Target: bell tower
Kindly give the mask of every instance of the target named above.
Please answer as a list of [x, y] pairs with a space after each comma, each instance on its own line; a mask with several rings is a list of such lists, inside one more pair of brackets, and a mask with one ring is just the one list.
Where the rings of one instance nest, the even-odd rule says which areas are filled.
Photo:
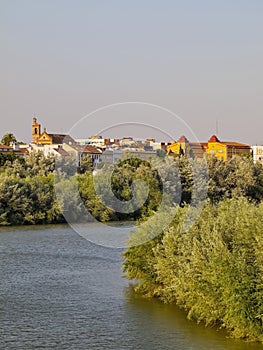
[[32, 143], [37, 143], [38, 138], [40, 137], [41, 131], [41, 126], [38, 122], [37, 124], [37, 118], [35, 117], [33, 118], [32, 129]]

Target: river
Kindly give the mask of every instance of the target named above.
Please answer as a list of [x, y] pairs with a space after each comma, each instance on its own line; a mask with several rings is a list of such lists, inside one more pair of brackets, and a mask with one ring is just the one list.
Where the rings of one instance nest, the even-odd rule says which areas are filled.
[[[121, 269], [122, 261], [122, 249], [103, 247], [87, 241], [66, 225], [48, 226], [14, 227], [0, 228], [0, 349], [55, 349], [90, 350], [113, 349], [160, 350], [165, 349], [188, 350], [263, 350], [262, 344], [252, 344], [227, 338], [225, 332], [198, 325], [186, 319], [184, 312], [171, 305], [165, 305], [155, 300], [146, 300], [133, 294], [128, 282], [124, 277]], [[98, 226], [99, 231], [104, 229]]]

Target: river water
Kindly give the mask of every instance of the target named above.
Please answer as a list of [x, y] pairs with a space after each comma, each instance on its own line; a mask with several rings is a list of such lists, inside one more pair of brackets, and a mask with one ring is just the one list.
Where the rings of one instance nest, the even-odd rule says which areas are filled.
[[0, 349], [59, 349], [86, 350], [117, 349], [156, 350], [166, 349], [189, 350], [262, 350], [263, 346], [259, 344], [251, 344], [227, 338], [225, 332], [203, 327], [187, 320], [185, 314], [175, 306], [163, 304], [155, 300], [146, 300], [133, 294], [128, 282], [123, 276], [121, 268], [122, 260], [121, 256], [122, 250], [104, 247], [91, 243], [80, 236], [65, 224], [57, 226], [37, 226], [18, 228], [0, 228]]

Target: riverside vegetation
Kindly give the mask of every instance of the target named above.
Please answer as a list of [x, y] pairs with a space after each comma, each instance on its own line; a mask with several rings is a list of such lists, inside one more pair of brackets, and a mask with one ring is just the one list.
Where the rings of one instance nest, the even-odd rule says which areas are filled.
[[[175, 303], [186, 311], [188, 318], [203, 323], [208, 326], [215, 326], [224, 328], [234, 337], [263, 342], [263, 184], [263, 167], [259, 164], [253, 164], [252, 159], [235, 158], [225, 163], [220, 162], [215, 159], [208, 160], [209, 175], [208, 198], [198, 219], [186, 233], [182, 228], [190, 206], [185, 202], [178, 207], [172, 223], [167, 227], [156, 237], [152, 239], [151, 232], [154, 225], [160, 225], [160, 217], [156, 218], [156, 223], [146, 221], [130, 239], [130, 246], [124, 253], [124, 263], [123, 268], [128, 278], [136, 281], [135, 291], [147, 297], [155, 297], [166, 303]], [[145, 238], [146, 243], [139, 245], [135, 245], [139, 236]]]
[[[213, 326], [224, 327], [235, 337], [251, 340], [263, 341], [263, 167], [259, 164], [254, 164], [251, 158], [234, 158], [225, 163], [212, 158], [207, 160], [208, 176], [207, 198], [201, 214], [193, 226], [185, 232], [181, 229], [190, 205], [194, 206], [194, 191], [195, 181], [202, 189], [204, 176], [204, 161], [181, 158], [159, 158], [151, 163], [136, 159], [125, 159], [119, 162], [112, 173], [111, 188], [116, 197], [124, 201], [129, 201], [132, 196], [131, 185], [134, 180], [142, 179], [147, 183], [149, 190], [147, 200], [140, 208], [128, 213], [118, 213], [104, 205], [94, 188], [91, 159], [83, 159], [78, 174], [71, 165], [73, 160], [63, 159], [57, 169], [54, 157], [45, 157], [40, 153], [31, 153], [23, 160], [10, 155], [0, 156], [0, 225], [15, 225], [65, 222], [62, 212], [67, 211], [72, 215], [71, 220], [78, 221], [85, 217], [84, 208], [100, 221], [121, 220], [137, 220], [144, 223], [130, 239], [130, 246], [124, 253], [124, 270], [127, 277], [136, 280], [136, 291], [148, 297], [156, 297], [167, 303], [175, 303], [186, 310], [189, 318]], [[151, 216], [160, 227], [160, 216], [155, 215], [162, 199], [167, 207], [175, 206], [176, 210], [172, 223], [157, 236], [151, 240], [151, 233], [154, 222], [147, 220]], [[134, 246], [137, 234], [149, 238], [146, 243]], [[101, 186], [106, 185], [103, 169], [96, 172]], [[55, 187], [54, 181], [57, 175], [61, 179]], [[71, 191], [76, 182], [78, 186], [78, 192]], [[104, 191], [102, 200], [110, 196], [108, 192]], [[60, 192], [60, 203], [55, 197]], [[193, 166], [199, 170], [193, 175]], [[155, 168], [161, 169], [161, 175]]]

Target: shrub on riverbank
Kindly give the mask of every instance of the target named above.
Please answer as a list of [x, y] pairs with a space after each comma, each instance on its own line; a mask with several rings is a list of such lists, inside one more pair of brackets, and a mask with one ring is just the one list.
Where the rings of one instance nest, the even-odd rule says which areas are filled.
[[[212, 326], [215, 325], [226, 328], [234, 337], [263, 341], [263, 203], [256, 205], [244, 198], [223, 200], [217, 206], [208, 202], [198, 220], [191, 229], [186, 232], [182, 232], [182, 226], [188, 207], [181, 208], [169, 228], [165, 229], [163, 233], [154, 239], [142, 245], [129, 248], [124, 254], [125, 259], [124, 270], [128, 278], [140, 280], [135, 290], [147, 296], [160, 298], [165, 303], [175, 303], [186, 310], [189, 318]], [[139, 229], [138, 234], [148, 235]]]

